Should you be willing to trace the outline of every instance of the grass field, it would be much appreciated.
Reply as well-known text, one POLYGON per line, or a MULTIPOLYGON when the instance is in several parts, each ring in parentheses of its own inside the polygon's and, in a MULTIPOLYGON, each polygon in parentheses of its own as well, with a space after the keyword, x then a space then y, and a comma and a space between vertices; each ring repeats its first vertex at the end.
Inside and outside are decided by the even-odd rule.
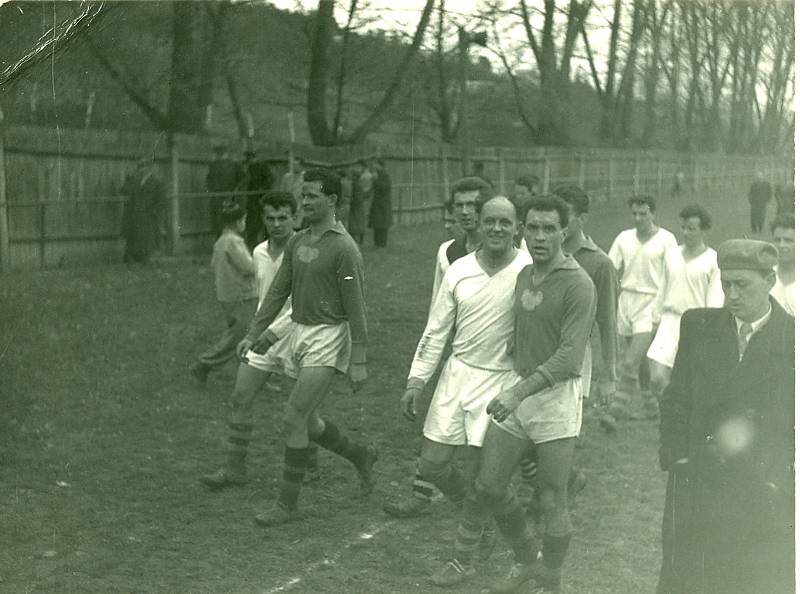
MULTIPOLYGON (((277 414, 286 393, 266 390, 257 407, 257 431, 250 463, 252 482, 243 488, 211 494, 196 479, 219 464, 224 433, 225 401, 232 386, 234 366, 211 378, 207 387, 195 386, 186 372, 194 357, 215 335, 218 327, 210 272, 205 262, 166 261, 147 268, 113 266, 5 275, 0 282, 0 592, 104 593, 109 592, 225 593, 322 592, 429 592, 427 576, 447 558, 457 515, 444 500, 435 502, 435 514, 421 521, 389 522, 380 510, 380 501, 407 493, 421 427, 401 419, 398 403, 418 335, 423 327, 430 291, 433 255, 442 233, 436 224, 393 230, 387 252, 365 248, 369 307, 371 380, 357 397, 341 381, 323 411, 349 432, 375 443, 380 450, 379 485, 369 502, 357 500, 355 473, 344 462, 323 452, 320 458, 324 479, 302 491, 301 504, 313 513, 315 520, 274 530, 256 528, 251 517, 275 495, 281 447, 275 433, 277 414)), ((574 517, 576 533, 567 561, 564 593, 635 594, 654 591, 660 555, 660 522, 664 480, 656 461, 657 435, 653 423, 631 422, 615 437, 606 437, 590 417, 576 464, 590 477, 574 517)), ((746 212, 738 195, 728 208, 721 197, 711 206, 717 221, 712 243, 745 231, 746 212)), ((604 248, 627 221, 624 208, 607 209, 593 221, 591 232, 604 248)), ((501 546, 475 582, 460 592, 479 592, 489 578, 504 573, 511 559, 501 546)), ((664 206, 662 220, 675 231, 678 204, 664 206)))

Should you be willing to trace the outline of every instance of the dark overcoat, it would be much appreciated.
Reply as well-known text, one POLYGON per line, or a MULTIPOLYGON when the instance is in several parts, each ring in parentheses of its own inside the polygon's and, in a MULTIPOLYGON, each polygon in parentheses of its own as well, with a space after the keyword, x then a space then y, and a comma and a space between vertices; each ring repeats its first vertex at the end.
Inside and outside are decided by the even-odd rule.
POLYGON ((794 320, 770 297, 772 312, 765 326, 753 334, 741 362, 738 355, 736 320, 726 309, 691 309, 682 316, 679 347, 670 383, 661 402, 660 459, 662 470, 670 469, 663 527, 663 555, 659 594, 767 594, 793 592, 794 418, 794 320), (687 457, 688 463, 674 464, 687 457))
POLYGON ((391 179, 386 171, 379 170, 373 183, 373 198, 370 210, 368 224, 370 228, 377 229, 387 229, 391 227, 393 222, 392 218, 391 183, 391 179))
POLYGON ((125 251, 125 261, 144 261, 159 247, 160 237, 160 231, 166 209, 166 194, 164 185, 155 175, 151 174, 143 179, 136 175, 128 175, 120 193, 127 198, 123 208, 122 235, 126 242, 125 251))

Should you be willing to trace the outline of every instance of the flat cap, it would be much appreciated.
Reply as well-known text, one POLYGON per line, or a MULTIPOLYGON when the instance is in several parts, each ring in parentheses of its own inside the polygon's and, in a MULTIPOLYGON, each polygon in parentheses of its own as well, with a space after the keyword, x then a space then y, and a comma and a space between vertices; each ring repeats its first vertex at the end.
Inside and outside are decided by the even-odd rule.
POLYGON ((776 248, 770 243, 758 240, 742 239, 731 239, 722 243, 717 250, 717 260, 720 270, 771 270, 777 265, 778 253, 776 248))

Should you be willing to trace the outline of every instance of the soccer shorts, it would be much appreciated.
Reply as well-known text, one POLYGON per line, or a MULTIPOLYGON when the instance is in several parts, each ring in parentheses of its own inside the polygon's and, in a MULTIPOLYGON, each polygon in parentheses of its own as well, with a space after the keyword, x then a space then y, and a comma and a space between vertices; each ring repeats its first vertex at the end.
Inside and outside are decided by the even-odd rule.
POLYGON ((671 368, 673 367, 677 352, 680 334, 680 325, 681 315, 673 312, 664 312, 660 322, 654 339, 647 352, 647 357, 656 362, 671 368))
POLYGON ((525 399, 510 416, 500 423, 493 421, 499 428, 520 439, 527 439, 535 443, 542 443, 559 439, 577 437, 580 432, 582 421, 582 401, 583 383, 581 377, 576 377, 560 383, 525 399))
POLYGON ((638 334, 648 334, 652 332, 653 326, 653 307, 656 299, 655 295, 623 290, 620 295, 617 319, 617 328, 618 334, 624 337, 628 337, 638 334))
POLYGON ((502 391, 514 385, 519 378, 513 370, 497 371, 481 369, 466 364, 452 355, 444 365, 427 413, 422 433, 428 440, 447 445, 459 445, 482 446, 489 419, 486 408, 490 401, 502 391))
POLYGON ((351 345, 349 326, 347 322, 334 325, 306 325, 294 323, 289 333, 272 346, 265 355, 259 355, 251 351, 247 353, 248 364, 254 368, 273 373, 282 373, 295 380, 300 369, 304 367, 332 367, 344 375, 348 370, 350 361, 351 345))

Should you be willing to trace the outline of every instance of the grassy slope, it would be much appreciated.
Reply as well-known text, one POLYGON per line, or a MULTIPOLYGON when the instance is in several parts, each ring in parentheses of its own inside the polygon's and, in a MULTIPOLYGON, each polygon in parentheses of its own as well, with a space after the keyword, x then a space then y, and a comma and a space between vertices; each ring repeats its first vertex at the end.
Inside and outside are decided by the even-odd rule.
MULTIPOLYGON (((0 592, 269 592, 294 577, 301 577, 292 592, 429 592, 425 577, 447 554, 456 516, 446 502, 436 502, 437 515, 426 520, 385 525, 379 501, 406 493, 420 429, 399 416, 397 402, 427 307, 433 254, 441 232, 437 225, 393 230, 392 246, 385 254, 366 248, 371 346, 371 383, 358 397, 352 397, 343 383, 325 405, 325 412, 347 431, 375 442, 381 450, 378 491, 367 504, 355 500, 354 473, 347 465, 324 453, 321 458, 325 480, 303 491, 302 502, 318 520, 268 532, 252 525, 252 513, 272 496, 279 472, 275 418, 284 396, 273 389, 259 404, 251 484, 241 489, 210 495, 195 480, 219 461, 226 396, 232 385, 233 367, 212 378, 207 390, 194 386, 185 372, 194 355, 212 339, 218 326, 207 266, 183 262, 130 270, 117 266, 8 275, 0 279, 0 533, 0 592), (372 539, 357 539, 359 532, 381 529, 372 539)), ((578 463, 591 479, 575 516, 576 534, 569 556, 565 592, 617 593, 653 591, 657 574, 663 478, 656 466, 656 433, 654 425, 633 422, 616 438, 606 438, 591 421, 586 423, 586 446, 579 451, 578 463)), ((608 211, 594 218, 594 236, 604 247, 625 222, 623 211, 608 211)), ((745 214, 741 208, 720 209, 714 238, 742 233, 745 214)), ((509 555, 498 552, 484 571, 496 576, 507 567, 509 555)), ((675 207, 665 207, 664 218, 668 222, 675 207)), ((463 592, 480 591, 481 580, 463 592)))

